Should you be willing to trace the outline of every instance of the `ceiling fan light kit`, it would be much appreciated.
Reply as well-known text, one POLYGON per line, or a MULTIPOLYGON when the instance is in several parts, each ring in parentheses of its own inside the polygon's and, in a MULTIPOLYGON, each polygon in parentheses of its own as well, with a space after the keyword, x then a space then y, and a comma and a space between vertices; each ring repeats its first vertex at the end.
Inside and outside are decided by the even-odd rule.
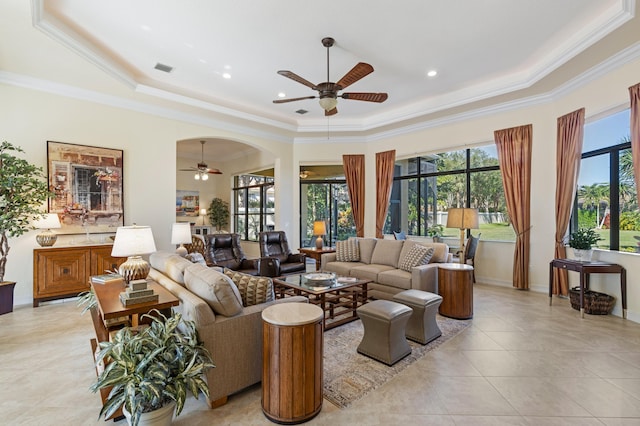
POLYGON ((194 180, 200 180, 205 181, 209 179, 209 174, 223 174, 219 169, 212 168, 208 168, 208 165, 204 161, 204 145, 207 141, 201 140, 201 162, 197 163, 197 167, 193 167, 185 169, 180 169, 180 171, 191 171, 191 172, 195 171, 194 180))
POLYGON ((366 63, 361 62, 356 65, 336 83, 330 82, 329 71, 329 48, 334 45, 335 41, 332 37, 327 37, 322 39, 322 44, 327 50, 327 81, 316 85, 288 70, 281 70, 276 73, 289 78, 314 90, 318 91, 318 96, 310 96, 286 99, 282 99, 274 100, 273 103, 284 103, 302 100, 318 98, 320 105, 325 112, 325 116, 329 116, 337 114, 337 98, 380 103, 385 101, 388 97, 387 93, 354 92, 338 94, 338 92, 361 79, 374 71, 373 67, 366 63))

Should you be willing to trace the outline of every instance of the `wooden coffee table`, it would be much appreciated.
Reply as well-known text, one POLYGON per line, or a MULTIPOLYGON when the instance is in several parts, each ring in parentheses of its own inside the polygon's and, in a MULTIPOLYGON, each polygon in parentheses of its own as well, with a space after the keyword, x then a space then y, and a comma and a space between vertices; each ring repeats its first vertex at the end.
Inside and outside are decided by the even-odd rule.
POLYGON ((324 313, 324 329, 327 330, 358 319, 356 309, 366 303, 368 298, 368 284, 372 281, 359 279, 346 282, 340 280, 345 277, 337 277, 336 283, 329 287, 309 285, 304 277, 306 273, 286 276, 273 279, 276 297, 280 298, 288 296, 301 295, 308 297, 310 303, 318 305, 324 313))

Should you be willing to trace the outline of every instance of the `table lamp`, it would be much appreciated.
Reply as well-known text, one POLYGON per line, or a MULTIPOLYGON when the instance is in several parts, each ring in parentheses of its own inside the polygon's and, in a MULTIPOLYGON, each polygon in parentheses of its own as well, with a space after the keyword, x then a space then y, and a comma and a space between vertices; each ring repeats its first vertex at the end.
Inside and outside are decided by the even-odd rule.
POLYGON ((207 213, 207 210, 205 208, 201 208, 203 209, 200 209, 200 214, 202 217, 202 226, 204 226, 205 222, 204 216, 205 217, 207 213))
POLYGON ((171 244, 179 244, 179 246, 176 250, 177 254, 183 257, 187 255, 188 251, 183 244, 191 243, 191 227, 189 222, 185 222, 172 223, 171 244))
POLYGON ((323 238, 325 234, 326 236, 326 225, 324 221, 314 221, 313 228, 313 235, 317 235, 317 238, 315 243, 316 245, 316 249, 320 251, 323 247, 323 238))
POLYGON ((449 208, 447 212, 448 214, 446 228, 460 228, 460 253, 459 257, 461 265, 465 263, 464 254, 464 245, 465 229, 478 229, 479 225, 478 210, 471 208, 449 208))
POLYGON ((134 224, 133 226, 123 226, 117 228, 115 239, 111 254, 114 257, 128 257, 127 261, 120 265, 119 272, 127 284, 132 280, 145 279, 150 271, 150 266, 148 262, 142 259, 141 255, 153 253, 156 249, 151 228, 148 226, 138 226, 134 224))
POLYGON ((57 235, 50 230, 53 228, 61 228, 61 224, 58 217, 57 213, 50 213, 46 214, 34 223, 34 227, 38 229, 45 229, 36 236, 36 240, 40 246, 45 247, 53 246, 57 239, 57 235))

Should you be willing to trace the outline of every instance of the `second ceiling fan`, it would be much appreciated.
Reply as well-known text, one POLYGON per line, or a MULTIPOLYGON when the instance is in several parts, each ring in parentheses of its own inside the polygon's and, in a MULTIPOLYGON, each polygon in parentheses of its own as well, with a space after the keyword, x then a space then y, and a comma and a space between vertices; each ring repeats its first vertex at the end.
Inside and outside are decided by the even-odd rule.
POLYGON ((318 96, 310 96, 286 99, 280 99, 272 101, 276 104, 308 99, 319 98, 321 107, 325 110, 325 116, 329 116, 337 114, 337 98, 381 103, 385 101, 388 97, 387 93, 355 92, 347 92, 340 94, 337 93, 361 79, 374 71, 373 67, 369 64, 361 62, 357 64, 345 75, 336 83, 329 82, 329 48, 334 45, 335 41, 332 37, 327 37, 322 39, 322 44, 327 48, 327 81, 316 85, 288 70, 281 70, 277 72, 279 74, 311 88, 319 92, 318 96))

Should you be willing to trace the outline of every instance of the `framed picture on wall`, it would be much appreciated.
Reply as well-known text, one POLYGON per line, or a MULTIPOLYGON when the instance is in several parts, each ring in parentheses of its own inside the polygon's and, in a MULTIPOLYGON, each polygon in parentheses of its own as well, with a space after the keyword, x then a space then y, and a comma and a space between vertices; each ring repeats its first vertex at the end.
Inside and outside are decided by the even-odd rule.
POLYGON ((199 213, 199 191, 180 190, 176 190, 176 216, 181 217, 197 217, 199 213))
POLYGON ((62 227, 57 233, 66 234, 97 233, 115 232, 118 226, 124 226, 123 185, 123 150, 49 141, 47 141, 47 159, 49 188, 53 194, 49 201, 48 212, 58 214, 62 227))

